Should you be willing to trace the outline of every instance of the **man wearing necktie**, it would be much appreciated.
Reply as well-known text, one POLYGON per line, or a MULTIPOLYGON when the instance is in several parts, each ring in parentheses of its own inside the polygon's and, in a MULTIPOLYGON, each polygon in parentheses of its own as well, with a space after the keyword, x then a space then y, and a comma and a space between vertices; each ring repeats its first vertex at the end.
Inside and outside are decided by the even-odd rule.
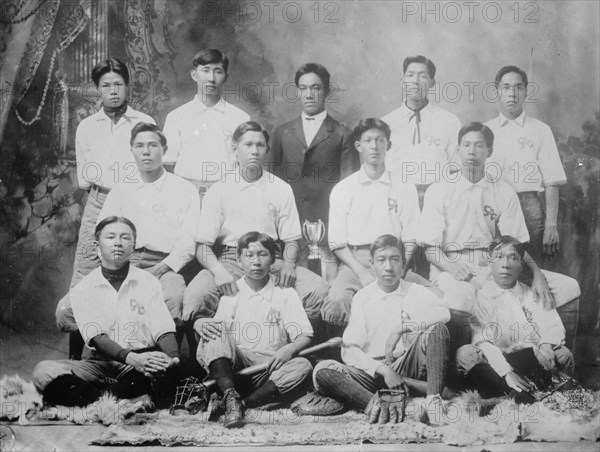
POLYGON ((400 175, 403 181, 415 184, 419 195, 420 204, 422 208, 425 191, 431 183, 440 181, 453 168, 447 164, 452 163, 456 147, 456 137, 460 128, 460 121, 455 115, 429 102, 428 92, 435 84, 436 68, 432 61, 421 55, 405 58, 403 65, 403 88, 405 100, 401 107, 383 117, 383 121, 389 124, 394 138, 392 147, 386 156, 386 165, 389 170, 400 175))
MULTIPOLYGON (((294 76, 302 109, 301 116, 278 127, 274 132, 271 150, 271 163, 273 173, 291 185, 302 225, 306 220, 313 222, 322 219, 327 230, 329 214, 329 197, 332 189, 337 182, 356 171, 360 165, 358 153, 353 150, 350 130, 331 117, 325 109, 326 99, 330 92, 330 75, 326 68, 317 63, 307 63, 300 67, 294 76)), ((300 239, 301 254, 298 264, 306 266, 308 248, 305 239, 300 239)), ((327 279, 335 275, 335 264, 326 266, 327 279)), ((326 235, 320 243, 327 244, 326 235)))

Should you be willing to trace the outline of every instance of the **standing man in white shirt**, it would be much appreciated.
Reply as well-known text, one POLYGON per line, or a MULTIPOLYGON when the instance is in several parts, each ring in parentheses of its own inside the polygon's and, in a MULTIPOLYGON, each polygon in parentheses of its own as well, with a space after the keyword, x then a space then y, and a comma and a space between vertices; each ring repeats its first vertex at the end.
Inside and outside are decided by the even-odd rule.
POLYGON ((237 247, 239 238, 247 232, 252 230, 262 233, 283 244, 276 254, 276 260, 271 269, 275 284, 282 287, 294 287, 302 301, 306 313, 312 324, 319 320, 322 303, 329 289, 329 283, 304 267, 296 267, 298 252, 298 241, 301 236, 298 214, 291 186, 262 168, 268 153, 268 133, 260 124, 251 121, 239 125, 233 136, 233 147, 238 163, 236 172, 227 174, 222 181, 216 183, 207 191, 196 236, 197 247, 196 257, 204 269, 189 284, 184 294, 184 321, 189 322, 188 333, 188 343, 194 341, 193 324, 197 318, 210 317, 216 312, 221 295, 234 296, 239 290, 236 281, 243 275, 242 266, 238 259, 237 247))
POLYGON ((441 180, 446 173, 456 168, 447 165, 453 160, 456 149, 456 137, 460 128, 460 120, 453 114, 430 102, 427 91, 435 85, 436 67, 431 60, 421 55, 406 57, 403 63, 403 75, 402 84, 405 96, 405 101, 402 106, 381 119, 390 126, 394 140, 386 159, 386 165, 391 172, 401 174, 402 180, 413 183, 417 187, 421 209, 425 192, 430 184, 441 180))
POLYGON ((85 275, 98 266, 98 259, 94 242, 94 231, 98 215, 108 194, 113 187, 120 182, 128 180, 138 171, 130 150, 131 129, 139 122, 155 123, 151 117, 133 109, 127 103, 129 84, 129 73, 125 64, 118 59, 108 59, 97 64, 92 71, 92 79, 100 93, 103 109, 81 121, 76 130, 76 157, 79 188, 90 191, 83 213, 73 268, 73 274, 70 287, 74 287, 85 275))
POLYGON ((559 250, 560 243, 557 225, 559 198, 559 186, 566 184, 566 176, 552 131, 548 125, 526 114, 522 108, 527 97, 528 81, 527 73, 515 66, 504 66, 495 76, 495 85, 499 95, 500 116, 485 123, 494 132, 495 140, 494 152, 489 161, 497 164, 503 180, 514 188, 519 198, 529 233, 533 256, 538 263, 543 263, 544 255, 555 255, 559 250), (541 200, 542 195, 545 202, 541 200))
POLYGON ((353 300, 349 324, 343 335, 342 359, 344 364, 334 360, 325 360, 316 365, 313 374, 314 387, 321 393, 333 397, 351 408, 364 411, 376 390, 385 388, 394 389, 404 387, 403 376, 427 381, 427 395, 425 405, 430 422, 439 422, 441 395, 444 387, 448 354, 449 333, 444 323, 450 319, 450 313, 439 298, 425 287, 402 280, 404 253, 402 243, 393 235, 383 235, 375 240, 370 249, 376 280, 357 292, 353 300))
POLYGON ((249 120, 249 115, 222 98, 222 88, 228 77, 229 59, 217 49, 206 49, 199 52, 192 60, 191 78, 197 83, 197 94, 191 101, 172 111, 167 115, 164 128, 164 133, 169 144, 169 148, 163 160, 167 169, 188 180, 198 187, 201 202, 206 191, 211 185, 220 180, 223 172, 233 169, 236 158, 231 150, 231 139, 234 131, 238 125, 249 120))
MULTIPOLYGON (((132 264, 151 273, 160 281, 164 294, 165 302, 182 338, 182 317, 183 295, 185 284, 183 276, 178 273, 186 264, 194 259, 195 249, 195 235, 198 224, 200 206, 198 194, 193 185, 185 180, 164 170, 162 163, 162 157, 167 148, 166 138, 156 125, 147 123, 138 123, 131 132, 131 150, 139 168, 139 176, 128 182, 121 183, 113 189, 107 198, 99 215, 99 220, 112 216, 128 216, 137 226, 137 237, 136 246, 130 258, 132 264)), ((57 309, 57 323, 63 328, 72 328, 72 314, 68 296, 62 299, 57 309)))

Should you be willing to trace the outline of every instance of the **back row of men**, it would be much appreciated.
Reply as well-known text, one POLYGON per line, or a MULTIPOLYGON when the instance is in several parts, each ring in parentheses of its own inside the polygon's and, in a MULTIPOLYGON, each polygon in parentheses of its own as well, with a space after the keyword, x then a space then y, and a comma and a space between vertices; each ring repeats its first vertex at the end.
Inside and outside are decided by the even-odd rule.
MULTIPOLYGON (((130 262, 158 277, 180 341, 185 331, 194 354, 197 339, 193 323, 216 314, 220 296, 235 296, 243 269, 238 257, 238 240, 248 231, 257 231, 280 243, 271 270, 276 285, 295 288, 318 340, 340 335, 347 326, 354 293, 375 281, 369 248, 378 237, 388 234, 404 242, 406 261, 418 261, 417 272, 407 271, 405 279, 428 287, 442 297, 447 308, 474 313, 477 292, 490 277, 486 256, 489 243, 502 234, 533 244, 523 256, 531 274, 533 290, 545 305, 562 305, 580 296, 576 280, 540 269, 543 253, 554 254, 560 245, 557 231, 558 187, 567 181, 550 128, 523 112, 528 76, 514 65, 502 68, 496 77, 501 114, 485 125, 474 122, 461 127, 457 117, 428 102, 427 91, 434 83, 435 67, 425 56, 410 57, 404 61, 405 104, 382 119, 362 119, 352 132, 328 115, 324 106, 331 78, 325 68, 315 63, 304 64, 294 76, 303 110, 300 117, 277 128, 271 141, 266 130, 220 96, 228 73, 228 59, 217 50, 204 50, 194 57, 191 75, 199 87, 195 99, 168 114, 163 133, 150 118, 126 105, 129 75, 124 64, 114 59, 97 64, 91 75, 102 96, 103 108, 79 124, 76 141, 80 187, 91 189, 81 223, 72 287, 99 264, 94 233, 97 224, 109 216, 126 217, 136 225, 137 236, 130 262), (306 261, 306 246, 301 233, 301 222, 321 219, 327 226, 329 247, 336 259, 328 259, 327 281, 296 263, 306 261), (185 270, 197 260, 203 269, 195 275, 185 270), (494 173, 483 168, 492 159, 494 173), (539 194, 545 193, 545 214, 539 194), (419 262, 421 247, 426 261, 419 262), (273 173, 263 170, 270 163, 273 173)), ((59 326, 80 338, 68 296, 60 301, 56 314, 59 326)), ((81 354, 73 342, 71 356, 81 354)))

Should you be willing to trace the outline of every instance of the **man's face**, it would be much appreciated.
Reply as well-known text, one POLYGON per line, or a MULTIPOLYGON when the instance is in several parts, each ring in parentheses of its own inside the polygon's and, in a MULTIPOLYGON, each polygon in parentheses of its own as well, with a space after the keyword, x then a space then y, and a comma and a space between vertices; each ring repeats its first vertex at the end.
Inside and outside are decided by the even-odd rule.
POLYGON ((191 77, 197 83, 197 93, 203 97, 220 97, 223 83, 227 80, 227 76, 222 63, 212 63, 204 65, 199 65, 191 71, 191 77))
POLYGON ((268 148, 263 132, 253 131, 248 131, 241 136, 237 143, 233 143, 233 149, 236 154, 238 163, 242 168, 261 167, 266 159, 268 148))
POLYGON ((300 77, 298 81, 298 93, 304 114, 311 116, 321 113, 325 108, 325 100, 328 93, 325 90, 324 84, 318 75, 314 73, 307 73, 300 77))
POLYGON ((364 162, 371 165, 377 166, 381 164, 385 161, 386 152, 390 149, 391 143, 387 138, 384 132, 378 129, 369 129, 362 134, 360 141, 356 141, 355 144, 356 149, 360 152, 364 162))
POLYGON ((248 245, 248 247, 242 250, 240 258, 244 274, 251 279, 259 281, 269 276, 271 264, 271 256, 269 251, 259 242, 253 242, 248 245))
POLYGON ((505 246, 503 247, 498 247, 494 250, 490 259, 490 264, 492 276, 497 285, 505 289, 512 288, 515 284, 522 270, 522 260, 514 246, 505 246))
POLYGON ((99 78, 98 88, 100 92, 103 105, 110 107, 119 107, 125 102, 127 95, 127 86, 122 76, 114 72, 108 72, 99 78))
POLYGON ((373 266, 379 286, 386 292, 394 290, 398 287, 403 269, 403 257, 398 247, 385 247, 375 251, 372 261, 373 266))
POLYGON ((521 76, 521 75, 515 72, 509 72, 502 77, 497 88, 499 93, 500 109, 504 116, 511 117, 517 117, 522 113, 523 105, 527 95, 527 89, 521 76))
POLYGON ((112 223, 104 227, 100 234, 97 244, 99 255, 103 264, 109 268, 120 268, 128 261, 135 245, 133 232, 129 226, 123 223, 112 223))
POLYGON ((479 132, 467 132, 462 138, 458 148, 459 158, 461 162, 463 170, 472 171, 478 168, 483 169, 486 160, 491 154, 491 150, 487 145, 483 133, 479 132))
POLYGON ((137 164, 140 172, 152 172, 157 170, 162 167, 162 158, 166 150, 160 143, 160 137, 154 132, 148 131, 138 133, 133 142, 131 149, 137 164))
POLYGON ((414 62, 409 64, 403 76, 403 89, 407 98, 414 98, 423 99, 427 98, 427 93, 436 81, 429 75, 427 64, 414 62))

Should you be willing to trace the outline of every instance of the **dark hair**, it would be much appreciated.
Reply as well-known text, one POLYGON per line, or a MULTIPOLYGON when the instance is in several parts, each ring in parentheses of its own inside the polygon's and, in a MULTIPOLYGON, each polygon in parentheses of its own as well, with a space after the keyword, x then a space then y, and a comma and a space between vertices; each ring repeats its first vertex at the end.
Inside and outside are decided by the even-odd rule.
POLYGON ((472 122, 464 125, 460 130, 458 134, 458 144, 460 145, 463 136, 470 132, 479 132, 483 134, 487 146, 491 149, 493 148, 494 139, 494 135, 490 128, 483 124, 479 122, 472 122))
POLYGON ((299 79, 304 75, 311 73, 316 74, 321 80, 324 86, 325 92, 329 94, 330 88, 330 74, 326 68, 320 64, 316 63, 306 63, 297 70, 295 74, 295 84, 298 88, 299 83, 299 79))
POLYGON ((360 141, 364 132, 372 129, 376 129, 382 131, 385 135, 389 142, 391 135, 391 130, 388 124, 380 119, 374 118, 369 118, 358 121, 359 122, 354 129, 353 136, 355 141, 360 141))
POLYGON ((252 231, 244 234, 239 238, 238 243, 238 248, 237 253, 240 258, 243 250, 248 248, 251 243, 259 243, 269 251, 271 264, 275 263, 276 255, 277 245, 276 241, 267 235, 256 231, 252 231))
POLYGON ((200 65, 215 64, 221 63, 226 74, 227 73, 229 64, 229 59, 222 52, 216 49, 204 49, 196 54, 193 59, 192 64, 192 68, 195 69, 200 65))
POLYGON ((129 72, 125 64, 119 60, 114 58, 112 58, 99 62, 92 70, 92 79, 97 88, 99 85, 100 78, 107 73, 113 72, 119 75, 123 78, 126 85, 130 84, 129 83, 129 72))
POLYGON ((517 239, 508 235, 504 235, 497 238, 489 244, 487 252, 490 257, 491 257, 496 249, 511 246, 513 246, 517 252, 522 261, 523 259, 526 248, 526 244, 522 243, 517 239))
POLYGON ((95 229, 95 237, 96 241, 99 241, 100 234, 104 228, 108 225, 115 223, 121 223, 125 224, 130 227, 133 233, 134 241, 135 243, 137 236, 137 231, 135 226, 132 221, 127 218, 119 216, 109 216, 98 223, 95 229))
POLYGON ((133 128, 131 132, 130 145, 133 146, 134 141, 136 137, 139 133, 146 132, 153 132, 158 135, 160 144, 164 149, 167 145, 167 141, 166 137, 159 127, 154 124, 143 122, 138 122, 133 128))
POLYGON ((416 56, 410 56, 405 59, 403 63, 403 74, 405 73, 409 65, 413 63, 419 63, 427 65, 429 76, 434 80, 436 73, 436 67, 433 62, 429 59, 421 55, 416 56))
POLYGON ((528 84, 528 78, 526 72, 516 66, 505 66, 500 69, 496 75, 495 80, 495 85, 497 89, 503 76, 509 73, 514 72, 520 75, 526 87, 528 84))
POLYGON ((265 140, 268 146, 269 140, 269 134, 261 125, 254 121, 248 121, 239 125, 235 130, 232 137, 232 141, 235 143, 238 143, 240 138, 246 133, 250 131, 258 132, 262 132, 264 136, 265 140))
POLYGON ((373 258, 377 250, 382 249, 388 247, 394 247, 399 249, 404 261, 404 246, 402 242, 398 238, 390 234, 386 234, 382 235, 375 239, 370 248, 370 252, 371 258, 373 258))

